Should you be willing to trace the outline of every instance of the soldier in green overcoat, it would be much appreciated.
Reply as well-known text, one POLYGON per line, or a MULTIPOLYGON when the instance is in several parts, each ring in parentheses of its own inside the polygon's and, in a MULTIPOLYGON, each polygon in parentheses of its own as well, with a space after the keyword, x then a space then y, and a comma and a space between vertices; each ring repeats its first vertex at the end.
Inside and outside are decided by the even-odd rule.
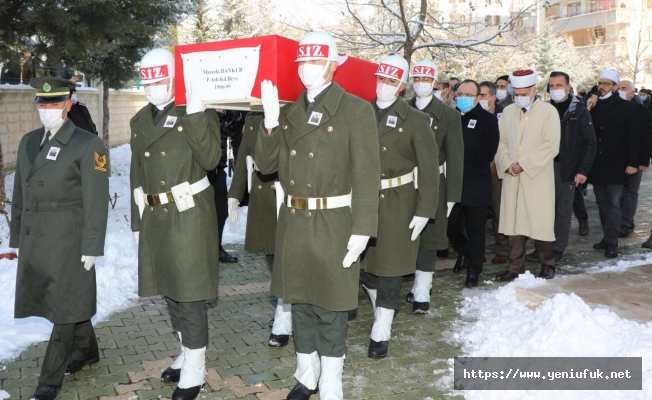
POLYGON ((35 316, 46 318, 54 325, 42 365, 37 388, 32 398, 38 400, 50 400, 56 397, 65 375, 79 371, 84 365, 98 362, 99 354, 97 341, 90 319, 96 314, 96 274, 93 266, 97 257, 103 256, 108 210, 109 186, 106 165, 106 150, 100 138, 75 126, 66 116, 71 107, 70 90, 76 84, 60 77, 33 78, 29 84, 36 89, 36 104, 43 127, 27 133, 21 140, 18 150, 11 212, 10 245, 19 254, 15 298, 15 318, 35 316))
POLYGON ((414 65, 412 70, 413 86, 416 96, 410 102, 410 106, 430 115, 430 125, 434 133, 439 152, 438 156, 440 177, 439 182, 439 199, 436 217, 428 223, 421 236, 417 260, 414 285, 407 297, 407 302, 413 302, 413 312, 422 314, 428 313, 432 281, 436 260, 436 251, 448 248, 447 227, 447 219, 455 203, 461 201, 464 159, 464 146, 460 114, 453 108, 449 107, 433 95, 433 91, 437 86, 437 68, 431 60, 422 60, 414 65))
MULTIPOLYGON (((255 252, 264 252, 270 269, 273 268, 275 240, 277 224, 277 213, 275 184, 278 180, 278 173, 264 174, 257 169, 256 162, 255 148, 259 128, 265 116, 261 113, 249 113, 245 119, 243 130, 244 139, 240 146, 234 175, 229 192, 229 216, 234 223, 237 219, 237 211, 240 203, 243 199, 245 191, 249 191, 249 197, 245 243, 244 247, 246 251, 255 252)), ((271 347, 286 347, 292 332, 291 319, 291 305, 285 304, 279 297, 274 319, 272 321, 272 331, 267 344, 271 347)))
POLYGON ((149 103, 131 119, 131 147, 132 229, 139 244, 138 268, 139 272, 139 296, 163 295, 168 305, 172 326, 179 334, 181 342, 181 354, 160 378, 165 382, 179 382, 172 399, 181 400, 196 398, 204 382, 206 347, 208 343, 208 324, 205 300, 217 297, 219 256, 214 193, 205 172, 215 168, 221 156, 219 122, 216 111, 206 109, 201 101, 198 87, 187 90, 187 107, 174 107, 174 57, 166 49, 153 49, 144 56, 140 64, 141 79, 149 103))
POLYGON ((319 385, 320 399, 343 399, 342 371, 346 348, 345 336, 349 310, 356 308, 358 301, 359 264, 354 262, 365 248, 370 237, 376 235, 378 218, 378 198, 380 166, 376 122, 372 106, 368 102, 347 93, 331 79, 337 68, 338 54, 334 39, 327 32, 312 32, 303 37, 298 48, 298 74, 306 89, 299 96, 295 103, 280 110, 277 91, 270 81, 262 81, 261 90, 265 117, 256 146, 256 161, 261 172, 267 174, 278 170, 283 202, 280 206, 271 292, 292 306, 293 337, 297 356, 296 385, 286 398, 307 400, 319 385))
POLYGON ((429 125, 429 116, 411 107, 397 95, 405 88, 409 71, 408 61, 397 55, 391 55, 381 60, 377 73, 376 98, 373 103, 377 116, 381 165, 381 183, 378 234, 376 239, 372 240, 362 259, 361 281, 371 300, 374 311, 374 321, 370 336, 369 358, 384 358, 387 354, 393 319, 400 306, 399 293, 403 275, 414 274, 419 243, 419 235, 430 219, 435 217, 437 209, 439 178, 436 142, 429 125))

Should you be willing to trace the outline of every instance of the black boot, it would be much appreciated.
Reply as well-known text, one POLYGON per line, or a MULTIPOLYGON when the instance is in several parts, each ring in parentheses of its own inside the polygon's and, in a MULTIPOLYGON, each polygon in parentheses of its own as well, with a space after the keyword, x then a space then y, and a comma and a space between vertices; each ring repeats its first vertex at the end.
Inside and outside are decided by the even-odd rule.
POLYGON ((467 287, 476 287, 478 284, 479 279, 479 275, 481 271, 481 267, 479 268, 472 265, 467 265, 467 274, 466 281, 465 283, 467 287))
POLYGON ((31 398, 31 399, 36 400, 52 400, 56 398, 59 391, 61 387, 60 385, 51 385, 39 384, 31 398))
POLYGON ((286 400, 309 400, 311 395, 316 393, 318 390, 311 390, 301 383, 297 381, 297 383, 286 397, 286 400))
POLYGON ((406 302, 409 303, 413 303, 414 299, 414 295, 413 292, 409 292, 406 296, 406 302))
POLYGON ((368 358, 381 359, 387 356, 388 349, 388 341, 383 341, 377 342, 370 338, 370 344, 368 350, 368 358))
POLYGON ((273 327, 274 322, 275 318, 272 318, 269 322, 268 324, 270 329, 273 327))
POLYGON ((642 247, 645 248, 652 249, 652 234, 651 234, 647 241, 642 244, 642 247))
POLYGON ((166 383, 170 383, 179 382, 181 369, 174 369, 170 367, 169 367, 165 369, 161 375, 161 381, 166 383))
POLYGON ((177 387, 174 391, 172 395, 172 400, 193 400, 197 398, 202 387, 203 387, 203 383, 202 385, 196 386, 189 388, 184 389, 177 387))
POLYGON ((219 254, 219 262, 222 263, 236 263, 238 262, 238 258, 231 255, 221 248, 219 254))
POLYGON ((454 266, 453 271, 454 273, 458 273, 462 271, 466 268, 466 265, 468 262, 467 258, 462 254, 458 254, 457 260, 454 266))
POLYGON ((80 361, 72 359, 70 361, 65 373, 65 375, 73 374, 79 371, 86 365, 90 365, 98 362, 99 360, 99 356, 97 356, 90 359, 84 361, 80 361))
POLYGON ((429 302, 418 302, 414 301, 413 304, 413 313, 418 314, 427 314, 427 313, 429 309, 429 302))
POLYGON ((274 335, 276 334, 271 333, 268 342, 268 346, 278 348, 287 346, 289 341, 289 335, 274 335))

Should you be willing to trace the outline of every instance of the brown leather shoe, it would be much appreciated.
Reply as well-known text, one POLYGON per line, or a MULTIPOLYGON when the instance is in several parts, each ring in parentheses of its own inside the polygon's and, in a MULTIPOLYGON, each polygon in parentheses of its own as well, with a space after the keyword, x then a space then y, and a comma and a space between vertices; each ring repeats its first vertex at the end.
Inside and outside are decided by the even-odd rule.
POLYGON ((492 264, 500 264, 508 262, 508 256, 506 255, 500 254, 496 254, 496 255, 492 260, 492 264))
POLYGON ((555 274, 555 267, 547 265, 542 264, 541 269, 539 276, 539 278, 550 279, 554 278, 555 274))
POLYGON ((519 274, 517 273, 512 272, 508 271, 503 272, 505 273, 496 276, 495 279, 496 280, 501 281, 505 281, 505 282, 514 280, 515 278, 519 276, 519 274))
POLYGON ((580 219, 579 221, 578 219, 579 225, 579 235, 582 236, 587 236, 589 233, 590 232, 588 219, 580 219))

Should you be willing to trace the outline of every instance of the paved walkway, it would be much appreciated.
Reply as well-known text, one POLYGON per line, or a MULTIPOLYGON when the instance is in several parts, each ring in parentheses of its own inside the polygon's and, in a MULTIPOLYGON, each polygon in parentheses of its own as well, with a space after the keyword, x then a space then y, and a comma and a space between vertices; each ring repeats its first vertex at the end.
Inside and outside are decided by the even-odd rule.
MULTIPOLYGON (((404 304, 395 320, 389 356, 382 360, 370 360, 366 354, 373 317, 370 304, 365 295, 360 291, 360 308, 352 314, 347 337, 348 351, 344 373, 345 399, 460 399, 461 395, 436 383, 448 372, 447 360, 461 355, 460 344, 453 339, 454 326, 462 321, 456 310, 462 298, 480 290, 491 290, 496 285, 485 283, 474 289, 462 289, 464 276, 451 273, 455 255, 452 251, 449 259, 439 261, 432 296, 432 308, 428 315, 418 316, 411 313, 411 305, 404 304)), ((264 255, 243 252, 242 246, 225 246, 241 259, 239 263, 221 266, 221 284, 218 302, 209 306, 210 344, 207 353, 207 385, 200 399, 231 399, 264 400, 283 399, 294 383, 295 360, 293 343, 283 349, 270 349, 265 344, 269 334, 268 322, 274 312, 274 300, 268 291, 270 276, 264 255)), ((178 353, 179 344, 173 335, 164 301, 159 298, 142 299, 130 309, 116 314, 108 321, 98 324, 96 330, 102 355, 101 361, 66 379, 58 400, 79 399, 140 399, 169 398, 175 386, 164 384, 159 380, 160 373, 178 353)), ((10 393, 11 399, 28 398, 34 390, 47 343, 43 341, 25 350, 18 359, 0 365, 0 388, 10 393)), ((602 252, 592 250, 591 245, 602 238, 593 194, 590 190, 586 198, 590 216, 591 234, 586 238, 577 236, 577 222, 573 222, 570 245, 558 274, 563 275, 579 275, 587 267, 605 261, 602 252)), ((621 240, 620 250, 624 259, 642 251, 640 244, 648 237, 652 223, 652 179, 649 172, 644 175, 636 231, 628 238, 621 240)), ((506 266, 486 264, 483 278, 488 279, 503 271, 506 266)), ((410 290, 412 282, 411 276, 403 285, 402 297, 410 290)), ((539 266, 529 262, 526 266, 536 275, 539 266)), ((493 258, 492 246, 488 246, 487 259, 493 258)))

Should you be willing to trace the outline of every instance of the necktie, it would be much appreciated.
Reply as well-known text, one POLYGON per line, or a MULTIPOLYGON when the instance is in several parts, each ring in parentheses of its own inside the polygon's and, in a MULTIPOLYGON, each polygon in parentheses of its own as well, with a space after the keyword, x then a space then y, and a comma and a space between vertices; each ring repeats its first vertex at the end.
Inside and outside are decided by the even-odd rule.
POLYGON ((40 146, 40 151, 48 143, 50 139, 51 133, 50 131, 47 131, 45 138, 45 139, 41 145, 40 146))

